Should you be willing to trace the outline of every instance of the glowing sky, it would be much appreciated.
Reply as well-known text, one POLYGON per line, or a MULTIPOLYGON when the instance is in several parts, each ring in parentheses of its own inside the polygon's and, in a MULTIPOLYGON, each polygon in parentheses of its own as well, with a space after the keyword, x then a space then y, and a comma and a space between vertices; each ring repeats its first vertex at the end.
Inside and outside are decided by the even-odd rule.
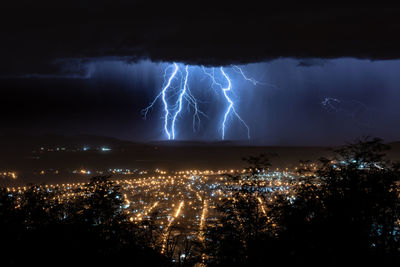
MULTIPOLYGON (((379 136, 388 141, 400 140, 400 110, 398 106, 400 99, 400 60, 375 61, 342 58, 333 60, 312 59, 306 60, 282 59, 240 66, 246 74, 262 83, 256 85, 245 80, 229 66, 225 66, 226 72, 232 79, 232 96, 236 104, 235 108, 251 130, 251 144, 286 145, 321 145, 342 143, 364 135, 379 136)), ((162 123, 163 117, 162 104, 157 102, 144 121, 142 110, 147 107, 162 88, 164 70, 170 63, 154 63, 150 61, 142 61, 135 63, 109 59, 102 59, 82 64, 82 76, 6 78, 1 79, 3 105, 1 107, 2 133, 51 133, 74 134, 85 133, 112 136, 137 141, 166 140, 162 123)), ((178 140, 192 140, 215 141, 221 139, 221 123, 227 103, 221 92, 210 87, 210 81, 201 70, 201 66, 192 66, 193 70, 189 79, 190 89, 197 99, 199 107, 206 116, 201 116, 201 124, 193 131, 192 122, 193 114, 189 112, 180 114, 178 140)), ((240 122, 232 117, 227 122, 226 140, 236 140, 246 143, 247 137, 246 130, 240 122)), ((188 110, 186 103, 181 109, 188 110)))

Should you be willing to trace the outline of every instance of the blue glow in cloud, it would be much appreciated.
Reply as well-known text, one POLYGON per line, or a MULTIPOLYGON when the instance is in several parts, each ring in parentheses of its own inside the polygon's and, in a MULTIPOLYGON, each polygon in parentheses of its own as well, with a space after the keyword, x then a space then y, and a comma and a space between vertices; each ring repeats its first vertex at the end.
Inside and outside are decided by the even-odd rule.
MULTIPOLYGON (((200 115, 208 116, 199 110, 196 97, 192 93, 189 88, 189 66, 185 65, 183 69, 177 63, 167 66, 164 72, 164 84, 161 91, 148 106, 143 111, 145 118, 151 108, 153 108, 158 99, 161 97, 164 111, 163 120, 163 126, 164 132, 168 140, 172 140, 176 139, 176 122, 178 117, 181 113, 185 101, 193 110, 193 130, 195 130, 195 125, 200 123, 200 115), (171 68, 173 68, 172 72, 168 73, 171 68), (170 100, 176 98, 175 102, 170 100), (174 103, 173 106, 170 102, 174 103)), ((239 115, 235 108, 235 102, 231 96, 233 88, 232 81, 224 68, 220 66, 219 71, 215 72, 215 68, 195 67, 191 67, 211 80, 211 88, 215 90, 215 85, 221 90, 226 102, 226 109, 222 117, 221 125, 218 128, 222 131, 221 139, 225 140, 226 130, 229 118, 233 116, 244 126, 247 132, 247 138, 250 139, 250 128, 246 123, 239 115)), ((234 65, 230 70, 238 73, 247 81, 251 82, 254 86, 262 83, 252 78, 248 78, 240 67, 234 65)))

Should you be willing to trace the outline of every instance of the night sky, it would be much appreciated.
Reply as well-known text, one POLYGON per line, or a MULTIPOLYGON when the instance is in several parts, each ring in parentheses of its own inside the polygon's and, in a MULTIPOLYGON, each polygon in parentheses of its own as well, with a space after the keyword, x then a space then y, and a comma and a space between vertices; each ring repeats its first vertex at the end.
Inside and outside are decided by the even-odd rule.
POLYGON ((180 5, 155 7, 141 2, 115 1, 109 3, 103 2, 81 1, 76 5, 68 1, 62 2, 56 7, 50 2, 39 6, 29 0, 0 10, 0 57, 0 106, 1 134, 95 134, 142 142, 166 139, 162 124, 162 104, 158 101, 145 120, 142 112, 160 91, 163 85, 163 72, 173 62, 191 65, 190 87, 204 113, 200 127, 193 132, 191 113, 179 116, 177 140, 217 141, 221 139, 221 121, 226 105, 221 93, 212 89, 200 66, 208 68, 223 66, 232 79, 232 96, 237 111, 251 129, 251 141, 247 140, 245 128, 232 117, 226 129, 226 139, 257 145, 336 145, 365 135, 382 137, 385 141, 400 141, 400 19, 400 9, 396 7, 333 7, 297 6, 288 7, 233 6, 229 8, 195 2, 191 8, 185 8, 180 5), (231 68, 233 64, 240 66, 247 75, 261 82, 258 86, 244 80, 231 68))

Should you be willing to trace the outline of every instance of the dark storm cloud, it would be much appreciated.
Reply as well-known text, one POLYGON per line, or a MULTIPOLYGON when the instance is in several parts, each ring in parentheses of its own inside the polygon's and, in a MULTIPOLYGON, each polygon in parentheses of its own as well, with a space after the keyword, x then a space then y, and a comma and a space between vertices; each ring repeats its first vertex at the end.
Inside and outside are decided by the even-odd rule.
POLYGON ((81 1, 72 3, 71 1, 55 1, 39 4, 35 1, 19 1, 11 6, 3 6, 0 12, 0 33, 1 37, 0 52, 0 74, 5 75, 58 75, 62 74, 84 76, 88 71, 78 65, 100 58, 110 57, 131 61, 149 57, 152 61, 178 61, 193 64, 218 65, 257 62, 283 57, 306 58, 326 58, 349 57, 377 59, 400 58, 400 7, 384 8, 373 6, 320 7, 301 5, 280 7, 249 3, 211 4, 200 1, 195 1, 171 5, 168 0, 162 4, 157 1, 144 3, 127 1, 81 1))
POLYGON ((302 59, 301 61, 300 59, 297 65, 299 67, 308 67, 317 66, 321 67, 325 65, 328 61, 327 60, 319 59, 302 59))
MULTIPOLYGON (((398 141, 400 136, 400 110, 398 106, 400 99, 400 60, 372 61, 346 58, 330 60, 323 66, 298 67, 298 60, 284 59, 242 66, 244 73, 262 83, 257 85, 245 80, 229 66, 225 68, 226 73, 231 77, 234 93, 235 109, 250 128, 251 140, 248 144, 246 128, 234 117, 229 118, 226 130, 226 138, 230 140, 240 140, 243 144, 266 145, 337 145, 351 141, 361 136, 378 136, 387 141, 398 141)), ((169 64, 159 64, 148 61, 130 64, 118 60, 112 61, 107 60, 94 62, 95 71, 90 79, 0 79, 1 96, 0 115, 1 126, 0 134, 90 134, 120 138, 140 142, 166 139, 163 126, 164 108, 160 98, 149 112, 145 120, 142 112, 160 92, 163 82, 163 71, 169 64)), ((202 116, 200 127, 193 131, 193 115, 186 103, 177 123, 177 140, 217 141, 221 139, 221 123, 228 104, 219 90, 212 90, 210 80, 205 78, 200 67, 191 67, 190 90, 198 100, 199 108, 207 116, 202 116)))

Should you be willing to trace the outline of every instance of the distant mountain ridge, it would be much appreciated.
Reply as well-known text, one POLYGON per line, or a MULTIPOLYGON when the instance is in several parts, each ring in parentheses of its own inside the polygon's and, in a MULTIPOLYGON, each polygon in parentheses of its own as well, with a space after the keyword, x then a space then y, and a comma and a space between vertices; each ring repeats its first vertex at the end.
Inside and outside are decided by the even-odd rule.
MULTIPOLYGON (((106 145, 116 147, 137 145, 138 146, 220 146, 227 147, 225 146, 266 147, 335 147, 333 146, 309 146, 305 145, 303 146, 261 145, 257 145, 250 141, 236 140, 207 141, 195 140, 159 140, 144 142, 137 142, 126 140, 124 140, 113 137, 86 134, 70 135, 57 135, 53 134, 35 135, 21 135, 23 134, 13 135, 10 134, 6 135, 0 135, 0 144, 2 147, 7 146, 23 145, 32 146, 52 146, 56 145, 93 146, 97 146, 106 145)), ((400 141, 386 143, 392 147, 400 148, 400 141)))
MULTIPOLYGON (((300 160, 308 160, 315 161, 322 157, 331 157, 334 147, 321 146, 317 147, 271 146, 255 146, 250 144, 231 141, 204 142, 200 141, 158 141, 142 143, 120 140, 116 138, 91 135, 80 135, 68 136, 50 135, 30 136, 20 135, 6 136, 2 135, 0 139, 0 171, 17 171, 22 182, 51 182, 71 179, 71 171, 79 169, 91 170, 93 174, 97 170, 105 170, 117 168, 154 170, 159 169, 168 170, 207 169, 220 170, 239 169, 249 166, 242 158, 263 154, 274 155, 270 159, 273 168, 292 168, 298 166, 300 160), (38 173, 42 170, 59 170, 61 174, 54 176, 31 175, 34 173, 38 173), (103 150, 104 146, 110 149, 103 150)), ((388 158, 394 161, 400 161, 400 142, 391 142, 392 149, 387 152, 388 158)))
POLYGON ((92 135, 73 135, 69 136, 57 135, 4 135, 0 137, 0 146, 3 148, 10 148, 19 150, 32 149, 36 149, 42 146, 52 146, 50 147, 59 146, 109 146, 118 147, 128 145, 137 144, 133 142, 120 140, 116 138, 92 135))

